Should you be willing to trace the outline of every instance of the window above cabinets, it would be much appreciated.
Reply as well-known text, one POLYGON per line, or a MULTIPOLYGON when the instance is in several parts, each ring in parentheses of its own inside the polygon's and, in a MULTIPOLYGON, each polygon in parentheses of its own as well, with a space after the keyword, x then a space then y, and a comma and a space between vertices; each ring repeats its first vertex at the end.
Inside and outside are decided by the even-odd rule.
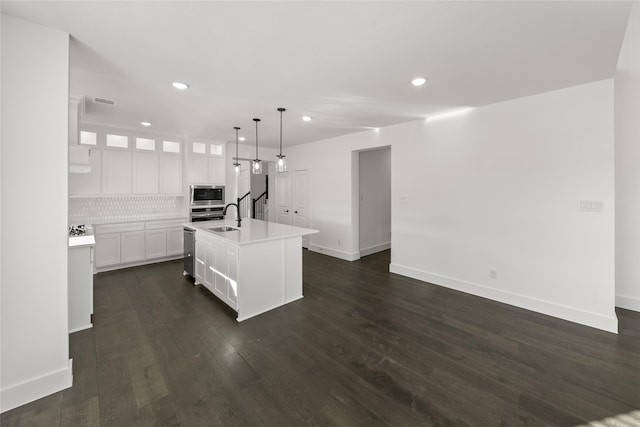
POLYGON ((197 142, 194 141, 192 144, 192 152, 195 154, 206 154, 207 150, 206 149, 206 145, 205 143, 197 142))
POLYGON ((219 144, 210 144, 210 154, 215 156, 222 157, 223 155, 223 145, 219 144))
POLYGON ((135 148, 138 150, 155 151, 156 149, 156 142, 154 139, 144 138, 137 137, 136 140, 135 148))
POLYGON ((96 132, 86 131, 81 131, 80 134, 80 144, 84 145, 95 146, 97 145, 97 134, 96 132))
MULTIPOLYGON (((99 148, 117 149, 120 150, 124 149, 132 151, 156 152, 162 154, 181 155, 183 142, 173 136, 133 131, 127 129, 109 128, 94 124, 87 124, 80 127, 80 137, 79 144, 90 147, 99 148)), ((209 148, 204 143, 202 149, 204 155, 209 148)))
POLYGON ((128 136, 106 133, 106 146, 116 148, 129 148, 129 140, 128 136))
POLYGON ((224 157, 224 143, 208 143, 193 141, 192 144, 192 153, 200 155, 208 155, 216 157, 224 157))
POLYGON ((180 142, 168 141, 163 141, 162 146, 162 151, 165 153, 171 153, 180 154, 181 152, 181 144, 180 142))

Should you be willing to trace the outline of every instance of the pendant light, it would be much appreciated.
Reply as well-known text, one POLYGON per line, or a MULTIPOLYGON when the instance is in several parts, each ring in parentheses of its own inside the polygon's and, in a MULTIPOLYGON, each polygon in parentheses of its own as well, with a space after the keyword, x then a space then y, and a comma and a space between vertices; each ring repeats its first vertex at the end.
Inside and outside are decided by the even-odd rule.
POLYGON ((234 127, 236 134, 236 151, 235 162, 233 163, 235 176, 240 176, 241 170, 241 169, 238 157, 238 133, 241 128, 239 127, 234 127))
POLYGON ((282 153, 282 113, 287 110, 286 109, 281 107, 276 110, 280 112, 280 150, 279 155, 276 156, 278 160, 277 159, 276 166, 276 172, 282 173, 287 171, 285 157, 282 153))
POLYGON ((256 157, 252 162, 252 174, 261 174, 262 172, 262 162, 258 157, 258 122, 260 122, 260 118, 254 118, 253 121, 255 122, 256 126, 256 157))

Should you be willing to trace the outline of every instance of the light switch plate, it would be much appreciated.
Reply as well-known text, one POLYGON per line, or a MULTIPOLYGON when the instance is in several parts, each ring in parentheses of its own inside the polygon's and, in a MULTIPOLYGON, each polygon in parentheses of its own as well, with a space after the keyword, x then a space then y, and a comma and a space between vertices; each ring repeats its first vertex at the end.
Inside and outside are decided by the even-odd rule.
POLYGON ((578 205, 578 210, 586 212, 604 212, 604 206, 603 201, 597 200, 579 200, 578 205))

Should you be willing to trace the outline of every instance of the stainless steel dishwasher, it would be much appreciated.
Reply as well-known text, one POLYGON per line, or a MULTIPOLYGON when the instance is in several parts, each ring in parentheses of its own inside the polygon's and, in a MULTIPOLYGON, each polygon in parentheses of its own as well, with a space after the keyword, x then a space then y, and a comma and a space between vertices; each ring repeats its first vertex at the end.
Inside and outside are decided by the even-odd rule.
POLYGON ((195 244, 195 231, 188 228, 184 228, 184 270, 183 274, 188 276, 194 277, 195 244))

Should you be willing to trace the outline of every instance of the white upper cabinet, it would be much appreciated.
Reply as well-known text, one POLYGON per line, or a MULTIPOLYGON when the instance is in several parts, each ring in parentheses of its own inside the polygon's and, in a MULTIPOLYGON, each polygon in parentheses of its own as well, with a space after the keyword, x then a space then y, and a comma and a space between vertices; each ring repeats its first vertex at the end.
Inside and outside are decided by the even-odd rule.
POLYGON ((90 159, 90 172, 81 174, 71 173, 69 175, 69 192, 70 196, 79 196, 98 195, 101 191, 102 156, 102 152, 99 150, 91 149, 89 153, 90 159))
POLYGON ((225 143, 208 143, 193 141, 189 146, 188 160, 189 180, 189 184, 212 184, 225 185, 226 177, 226 170, 225 147, 225 143))
POLYGON ((183 190, 182 185, 182 159, 180 156, 172 155, 159 155, 159 194, 168 194, 181 195, 183 190))
POLYGON ((158 171, 158 155, 153 152, 133 152, 133 194, 157 194, 159 186, 158 171))
POLYGON ((202 184, 209 183, 208 178, 208 168, 207 157, 203 156, 194 156, 190 158, 189 167, 189 177, 190 183, 198 184, 202 184))
MULTIPOLYGON (((87 129, 80 129, 78 146, 90 148, 90 173, 69 174, 69 197, 123 195, 165 195, 182 196, 184 192, 183 183, 183 143, 159 138, 132 136, 121 130, 105 130, 98 126, 87 125, 87 129)), ((208 155, 203 155, 204 176, 199 176, 205 183, 208 179, 208 166, 206 162, 208 155)), ((209 145, 205 145, 202 149, 207 150, 209 145)))
POLYGON ((208 166, 207 170, 208 178, 208 182, 214 184, 224 184, 225 182, 226 169, 225 168, 225 159, 220 157, 209 157, 208 160, 208 166))
POLYGON ((102 193, 106 195, 116 195, 131 194, 132 190, 132 153, 128 151, 104 150, 102 154, 103 159, 102 166, 102 193))

